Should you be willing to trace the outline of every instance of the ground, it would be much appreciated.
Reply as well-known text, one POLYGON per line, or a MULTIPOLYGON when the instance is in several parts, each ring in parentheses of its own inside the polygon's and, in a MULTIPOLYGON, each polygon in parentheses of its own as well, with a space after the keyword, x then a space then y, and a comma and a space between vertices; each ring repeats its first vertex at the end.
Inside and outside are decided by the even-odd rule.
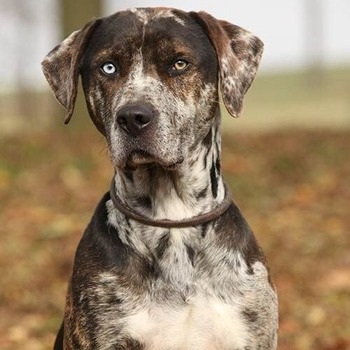
MULTIPOLYGON (((248 94, 242 118, 237 120, 225 115, 223 125, 224 134, 222 167, 234 197, 265 251, 278 292, 280 304, 279 350, 350 350, 350 211, 350 101, 350 70, 335 70, 317 76, 306 74, 280 75, 258 78, 248 94)), ((98 201, 108 188, 113 174, 104 140, 84 117, 74 116, 70 127, 64 127, 51 115, 44 115, 48 109, 37 103, 38 120, 18 116, 23 130, 11 136, 0 135, 0 315, 0 350, 50 350, 62 317, 66 288, 70 273, 75 249, 98 201), (52 127, 43 129, 42 118, 52 127)), ((13 130, 13 116, 9 114, 5 121, 11 124, 5 130, 13 130)), ((5 124, 0 121, 0 134, 5 124)))
MULTIPOLYGON (((350 226, 349 203, 350 198, 349 163, 350 131, 290 131, 259 134, 225 134, 223 146, 223 169, 236 201, 250 224, 267 255, 280 300, 280 350, 350 350, 350 257, 349 253, 350 241, 349 230, 350 226)), ((28 133, 1 140, 0 145, 3 155, 0 165, 1 227, 0 264, 1 283, 0 296, 0 348, 4 350, 21 349, 31 350, 50 349, 62 315, 66 287, 76 245, 99 199, 108 188, 112 172, 105 143, 95 130, 88 128, 82 133, 73 128, 63 131, 63 127, 56 131, 28 133)))

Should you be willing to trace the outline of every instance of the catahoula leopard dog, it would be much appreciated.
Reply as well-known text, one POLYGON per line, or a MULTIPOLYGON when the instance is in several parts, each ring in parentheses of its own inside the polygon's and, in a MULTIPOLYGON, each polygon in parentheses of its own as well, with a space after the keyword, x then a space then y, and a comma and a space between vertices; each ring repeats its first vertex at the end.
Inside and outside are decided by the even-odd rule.
POLYGON ((70 122, 77 94, 78 79, 80 74, 89 113, 98 130, 105 136, 115 173, 110 190, 102 198, 77 248, 72 276, 68 288, 64 319, 55 343, 55 349, 230 350, 276 349, 278 323, 277 298, 264 255, 247 223, 231 198, 229 189, 224 182, 220 165, 221 134, 220 123, 219 88, 226 109, 234 118, 240 115, 243 98, 255 76, 263 49, 262 42, 246 30, 203 12, 187 12, 165 8, 142 8, 115 13, 108 17, 94 19, 72 34, 46 56, 43 62, 43 71, 57 99, 67 110, 65 122, 70 122))

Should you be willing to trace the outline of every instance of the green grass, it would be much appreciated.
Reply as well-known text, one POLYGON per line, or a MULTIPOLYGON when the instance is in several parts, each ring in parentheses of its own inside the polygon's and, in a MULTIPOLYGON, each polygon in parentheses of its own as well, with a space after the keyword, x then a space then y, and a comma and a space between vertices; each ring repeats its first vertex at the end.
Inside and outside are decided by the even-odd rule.
POLYGON ((224 112, 224 130, 246 130, 265 131, 288 127, 298 128, 305 127, 314 129, 323 128, 334 128, 338 129, 346 127, 350 128, 350 69, 339 69, 337 70, 325 70, 321 76, 313 77, 311 73, 303 72, 291 74, 267 75, 258 75, 247 94, 241 119, 234 121, 224 112))

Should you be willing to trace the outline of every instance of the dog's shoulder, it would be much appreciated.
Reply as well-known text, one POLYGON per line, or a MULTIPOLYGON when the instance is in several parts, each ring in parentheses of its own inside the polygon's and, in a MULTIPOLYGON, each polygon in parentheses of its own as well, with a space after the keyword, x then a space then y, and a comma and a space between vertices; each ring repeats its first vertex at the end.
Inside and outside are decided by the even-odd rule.
POLYGON ((216 231, 220 242, 229 248, 240 251, 247 261, 248 263, 253 264, 256 260, 265 263, 265 256, 255 237, 253 232, 237 205, 233 201, 227 212, 219 218, 216 224, 216 231))
POLYGON ((78 246, 75 258, 75 264, 89 264, 89 270, 96 268, 96 269, 101 270, 113 268, 124 268, 127 258, 127 249, 121 241, 119 237, 118 230, 113 226, 108 223, 108 216, 107 203, 110 199, 110 195, 108 191, 102 198, 97 206, 89 224, 88 225, 78 246))

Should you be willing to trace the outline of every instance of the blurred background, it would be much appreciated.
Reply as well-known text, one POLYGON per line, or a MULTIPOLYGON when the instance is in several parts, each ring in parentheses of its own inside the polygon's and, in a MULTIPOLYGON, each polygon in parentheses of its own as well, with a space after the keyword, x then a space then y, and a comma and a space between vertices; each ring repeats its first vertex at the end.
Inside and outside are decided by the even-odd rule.
POLYGON ((64 111, 55 101, 41 72, 40 63, 44 56, 65 37, 94 17, 105 15, 130 7, 157 6, 177 7, 186 10, 203 10, 248 29, 265 41, 265 51, 258 76, 247 94, 241 119, 234 119, 223 113, 223 170, 237 202, 254 231, 268 257, 280 299, 280 350, 341 350, 350 349, 350 126, 350 1, 344 0, 244 1, 240 0, 191 2, 180 0, 125 0, 84 0, 0 0, 0 191, 0 349, 51 349, 63 312, 65 292, 77 243, 99 199, 107 189, 113 172, 104 140, 93 127, 80 96, 75 114, 69 127, 62 125, 64 111))

